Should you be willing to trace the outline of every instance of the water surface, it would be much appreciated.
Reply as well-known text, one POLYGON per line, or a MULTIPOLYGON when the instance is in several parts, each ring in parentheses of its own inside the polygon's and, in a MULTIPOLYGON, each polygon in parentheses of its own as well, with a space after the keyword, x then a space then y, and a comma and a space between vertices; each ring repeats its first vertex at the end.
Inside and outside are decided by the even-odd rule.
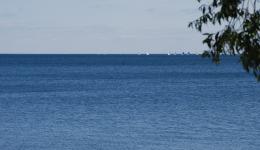
POLYGON ((237 58, 229 57, 224 58, 223 63, 217 66, 207 59, 203 59, 198 56, 177 56, 155 55, 146 56, 130 55, 0 55, 0 149, 7 150, 72 150, 84 150, 88 149, 99 150, 168 150, 172 149, 183 150, 258 150, 260 146, 260 96, 259 85, 252 76, 245 73, 238 63, 237 58))

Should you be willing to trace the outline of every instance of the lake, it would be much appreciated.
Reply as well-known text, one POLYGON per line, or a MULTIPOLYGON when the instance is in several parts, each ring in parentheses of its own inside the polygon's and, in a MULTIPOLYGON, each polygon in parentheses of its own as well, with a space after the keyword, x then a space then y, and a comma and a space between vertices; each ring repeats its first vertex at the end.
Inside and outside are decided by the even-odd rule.
POLYGON ((237 57, 224 57, 220 65, 212 64, 211 60, 192 55, 185 56, 147 55, 0 55, 0 149, 5 150, 98 150, 234 150, 258 150, 260 146, 260 85, 251 74, 247 74, 240 65, 237 57))

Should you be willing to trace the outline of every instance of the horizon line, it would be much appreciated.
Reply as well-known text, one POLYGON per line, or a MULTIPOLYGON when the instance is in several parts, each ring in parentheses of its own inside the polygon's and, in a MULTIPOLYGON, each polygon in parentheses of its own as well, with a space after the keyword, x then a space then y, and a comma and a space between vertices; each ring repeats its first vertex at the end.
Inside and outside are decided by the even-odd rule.
POLYGON ((201 53, 173 53, 167 54, 169 53, 0 53, 0 55, 147 55, 145 56, 152 55, 201 55, 201 53))

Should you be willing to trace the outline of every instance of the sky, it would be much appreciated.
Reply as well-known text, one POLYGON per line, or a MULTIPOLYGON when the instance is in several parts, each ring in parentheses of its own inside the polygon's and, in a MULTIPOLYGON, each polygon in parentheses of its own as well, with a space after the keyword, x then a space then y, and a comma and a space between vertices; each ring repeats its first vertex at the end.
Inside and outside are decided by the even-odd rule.
POLYGON ((48 53, 60 53, 111 54, 116 53, 120 54, 161 53, 187 52, 198 53, 202 52, 205 48, 202 43, 202 36, 198 32, 187 27, 189 22, 197 18, 200 14, 198 10, 199 5, 196 0, 101 0, 0 0, 0 53, 7 53, 11 54, 20 53, 31 53, 35 54, 48 53))

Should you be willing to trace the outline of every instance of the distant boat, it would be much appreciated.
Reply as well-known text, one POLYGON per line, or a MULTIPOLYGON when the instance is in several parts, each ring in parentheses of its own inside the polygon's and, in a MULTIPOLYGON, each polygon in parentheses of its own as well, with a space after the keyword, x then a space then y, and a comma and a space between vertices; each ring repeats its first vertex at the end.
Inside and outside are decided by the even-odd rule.
POLYGON ((168 51, 168 55, 171 55, 170 51, 169 53, 168 51))
POLYGON ((147 51, 146 55, 150 55, 147 51))

